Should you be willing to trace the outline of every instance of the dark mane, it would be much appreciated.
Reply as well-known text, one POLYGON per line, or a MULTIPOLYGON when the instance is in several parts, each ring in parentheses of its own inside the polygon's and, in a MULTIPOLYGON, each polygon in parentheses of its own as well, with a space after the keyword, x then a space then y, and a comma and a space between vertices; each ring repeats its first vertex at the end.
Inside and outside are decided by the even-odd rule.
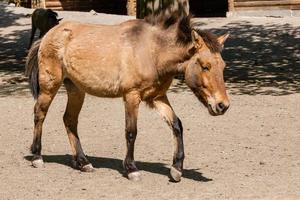
POLYGON ((180 18, 179 15, 175 14, 176 13, 170 14, 165 14, 164 12, 160 12, 162 13, 149 15, 144 18, 145 22, 146 22, 152 25, 153 26, 160 26, 164 29, 168 29, 171 26, 177 23, 180 18))
POLYGON ((223 50, 223 46, 218 42, 218 37, 214 34, 206 30, 194 29, 192 30, 194 30, 199 34, 204 41, 206 45, 210 50, 213 53, 219 53, 223 50))
POLYGON ((167 15, 163 13, 161 13, 157 15, 150 15, 145 18, 145 21, 153 26, 160 26, 164 29, 167 29, 173 25, 178 24, 177 29, 177 43, 184 45, 186 45, 192 42, 192 30, 195 30, 203 39, 205 43, 212 53, 219 53, 221 52, 223 47, 219 43, 217 39, 218 37, 214 34, 208 31, 198 29, 193 27, 191 20, 192 16, 191 15, 185 16, 179 16, 178 14, 174 13, 170 15, 167 15))
POLYGON ((145 18, 145 22, 150 24, 153 26, 159 26, 163 28, 163 29, 167 29, 176 24, 177 24, 177 42, 180 44, 185 45, 191 42, 192 41, 191 34, 192 29, 190 20, 192 16, 188 16, 178 15, 178 13, 166 14, 163 12, 159 13, 161 14, 154 15, 150 15, 145 18))

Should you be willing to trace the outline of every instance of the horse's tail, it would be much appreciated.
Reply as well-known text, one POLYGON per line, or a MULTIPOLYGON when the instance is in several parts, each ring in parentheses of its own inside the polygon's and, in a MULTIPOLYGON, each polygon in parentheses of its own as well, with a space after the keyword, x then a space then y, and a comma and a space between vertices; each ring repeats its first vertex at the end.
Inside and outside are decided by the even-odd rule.
POLYGON ((25 68, 25 74, 28 78, 29 76, 29 84, 31 91, 32 94, 35 99, 38 97, 40 88, 39 85, 39 77, 38 58, 38 51, 40 46, 41 40, 37 40, 30 49, 27 58, 25 68))

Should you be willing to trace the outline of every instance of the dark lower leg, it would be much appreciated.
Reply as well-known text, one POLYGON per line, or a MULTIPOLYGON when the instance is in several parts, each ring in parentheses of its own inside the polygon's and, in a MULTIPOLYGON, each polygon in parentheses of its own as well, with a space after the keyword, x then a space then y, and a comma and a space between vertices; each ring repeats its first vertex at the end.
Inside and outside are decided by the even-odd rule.
POLYGON ((40 106, 38 102, 37 102, 35 106, 34 113, 35 117, 34 118, 34 131, 33 142, 31 146, 31 151, 35 158, 36 157, 40 157, 41 155, 41 142, 42 130, 42 126, 44 119, 44 113, 40 108, 40 106))
POLYGON ((134 159, 134 145, 136 137, 136 131, 127 131, 126 129, 126 134, 127 152, 126 157, 124 161, 124 167, 127 173, 132 173, 130 172, 138 171, 138 170, 135 164, 134 159))
POLYGON ((178 170, 182 172, 183 168, 184 154, 183 135, 183 130, 181 122, 179 118, 177 118, 172 126, 173 130, 173 132, 175 143, 175 150, 173 158, 173 167, 174 167, 178 170))
POLYGON ((89 171, 85 169, 86 166, 90 164, 90 163, 83 151, 80 143, 79 139, 75 140, 77 141, 75 145, 76 150, 76 154, 73 156, 74 162, 74 166, 72 167, 74 167, 81 170, 86 171, 84 170, 89 171))
MULTIPOLYGON (((33 155, 33 159, 31 160, 42 159, 41 152, 41 133, 37 133, 37 131, 33 131, 35 132, 34 135, 33 142, 31 146, 31 151, 33 155)), ((41 132, 40 130, 39 132, 41 132)))
POLYGON ((64 120, 68 135, 72 150, 73 154, 73 167, 79 169, 83 169, 83 167, 89 164, 91 164, 90 163, 86 157, 81 146, 81 145, 77 132, 77 124, 76 122, 76 126, 69 125, 67 121, 68 120, 64 120))

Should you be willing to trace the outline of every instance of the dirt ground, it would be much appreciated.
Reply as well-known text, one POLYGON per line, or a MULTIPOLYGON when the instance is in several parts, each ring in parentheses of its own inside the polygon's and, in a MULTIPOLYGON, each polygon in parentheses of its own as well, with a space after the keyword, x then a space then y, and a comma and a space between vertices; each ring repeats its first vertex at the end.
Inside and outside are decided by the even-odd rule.
MULTIPOLYGON (((231 36, 227 43, 223 56, 227 63, 225 75, 232 104, 227 114, 220 117, 212 117, 180 80, 175 81, 169 92, 170 101, 183 123, 186 156, 183 177, 180 183, 170 183, 168 176, 173 151, 171 131, 155 111, 151 110, 143 105, 139 113, 138 128, 135 157, 143 179, 139 182, 131 182, 122 176, 122 160, 125 155, 124 120, 124 109, 121 99, 106 99, 87 96, 79 120, 79 131, 83 147, 96 170, 94 173, 84 173, 70 168, 71 152, 69 143, 62 121, 62 117, 66 103, 66 97, 63 88, 52 103, 44 125, 43 140, 44 169, 31 168, 29 147, 32 140, 34 100, 30 95, 23 73, 27 45, 29 40, 30 24, 29 9, 9 7, 0 2, 0 181, 0 200, 23 199, 143 199, 185 199, 292 200, 300 199, 300 75, 300 20, 296 18, 225 18, 194 19, 200 27, 208 28, 217 33, 231 32, 231 36)), ((76 12, 58 12, 63 18, 87 22, 112 24, 124 21, 130 17, 76 12)))

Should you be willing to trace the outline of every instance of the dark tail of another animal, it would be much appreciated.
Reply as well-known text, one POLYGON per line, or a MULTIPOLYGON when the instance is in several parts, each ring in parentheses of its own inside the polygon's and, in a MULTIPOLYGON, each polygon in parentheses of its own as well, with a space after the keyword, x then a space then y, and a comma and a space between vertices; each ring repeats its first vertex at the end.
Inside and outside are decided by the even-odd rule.
POLYGON ((25 68, 25 75, 29 77, 29 83, 31 91, 32 94, 35 99, 38 97, 40 88, 39 87, 39 77, 38 58, 38 51, 40 46, 41 40, 37 40, 30 49, 27 58, 25 68))

